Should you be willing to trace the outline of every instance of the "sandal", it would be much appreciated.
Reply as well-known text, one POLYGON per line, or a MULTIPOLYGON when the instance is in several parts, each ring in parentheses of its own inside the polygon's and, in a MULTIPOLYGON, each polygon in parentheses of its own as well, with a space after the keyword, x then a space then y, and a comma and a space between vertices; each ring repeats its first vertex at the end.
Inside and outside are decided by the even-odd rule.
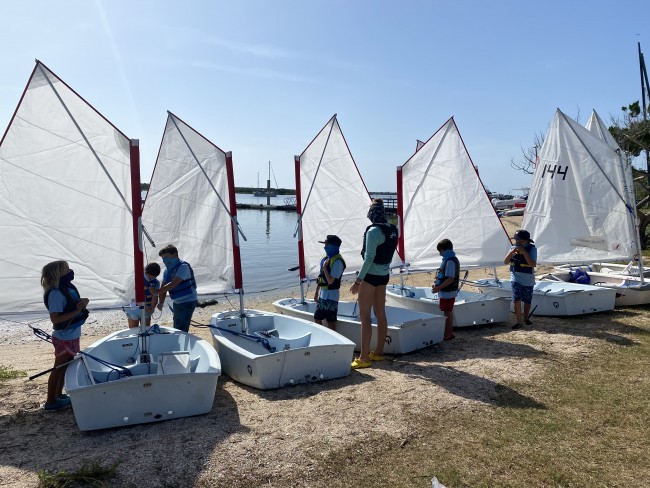
POLYGON ((375 353, 376 352, 372 351, 369 353, 369 357, 370 361, 375 362, 384 361, 385 357, 384 355, 380 355, 375 353))
POLYGON ((363 361, 359 358, 354 358, 354 359, 351 364, 351 368, 354 369, 358 369, 371 367, 372 363, 369 361, 370 362, 365 362, 363 361))

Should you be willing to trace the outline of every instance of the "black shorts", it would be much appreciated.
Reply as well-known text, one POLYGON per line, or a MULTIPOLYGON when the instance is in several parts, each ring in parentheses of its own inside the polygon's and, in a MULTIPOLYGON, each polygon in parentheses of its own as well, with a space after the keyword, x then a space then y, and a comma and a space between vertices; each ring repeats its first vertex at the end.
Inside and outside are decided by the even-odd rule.
POLYGON ((375 287, 380 286, 387 285, 389 281, 390 275, 380 275, 366 274, 363 280, 364 281, 375 287))
POLYGON ((314 319, 320 321, 325 320, 326 322, 333 323, 337 321, 338 301, 328 300, 323 299, 319 297, 316 310, 314 314, 314 319))

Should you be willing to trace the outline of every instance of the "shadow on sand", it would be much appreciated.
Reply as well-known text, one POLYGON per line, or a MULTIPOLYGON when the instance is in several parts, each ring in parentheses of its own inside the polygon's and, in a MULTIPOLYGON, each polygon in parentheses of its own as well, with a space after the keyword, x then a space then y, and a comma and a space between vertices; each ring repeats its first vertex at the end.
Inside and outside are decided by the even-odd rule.
POLYGON ((249 430, 240 424, 238 409, 233 397, 219 384, 212 410, 204 415, 147 424, 85 432, 78 431, 72 409, 48 413, 39 408, 0 417, 0 428, 3 434, 0 440, 1 464, 36 473, 43 469, 48 472, 65 471, 70 473, 79 469, 83 460, 95 460, 105 467, 118 463, 117 477, 112 480, 110 486, 135 487, 193 486, 203 471, 215 448, 228 439, 231 435, 249 430), (169 463, 174 458, 177 462, 169 463))

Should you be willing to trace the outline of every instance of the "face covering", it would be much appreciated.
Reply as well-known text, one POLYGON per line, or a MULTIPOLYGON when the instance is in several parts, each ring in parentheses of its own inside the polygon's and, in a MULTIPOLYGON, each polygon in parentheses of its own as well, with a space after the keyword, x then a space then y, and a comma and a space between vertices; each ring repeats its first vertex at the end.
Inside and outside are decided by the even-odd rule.
POLYGON ((167 268, 172 268, 180 261, 179 258, 167 257, 161 259, 166 267, 167 268))
POLYGON ((328 257, 331 257, 339 253, 339 248, 340 247, 329 244, 328 244, 324 246, 324 248, 325 252, 328 257))
POLYGON ((59 282, 64 285, 69 284, 73 281, 74 277, 74 272, 73 270, 69 270, 65 275, 61 276, 59 282))

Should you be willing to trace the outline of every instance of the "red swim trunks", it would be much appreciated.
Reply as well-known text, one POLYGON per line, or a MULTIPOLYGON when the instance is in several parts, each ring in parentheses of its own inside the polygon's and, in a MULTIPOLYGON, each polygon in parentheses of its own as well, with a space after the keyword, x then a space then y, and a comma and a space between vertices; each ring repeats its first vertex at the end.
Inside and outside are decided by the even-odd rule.
POLYGON ((54 346, 55 350, 55 356, 59 356, 63 354, 69 354, 73 356, 80 351, 80 340, 79 338, 72 340, 63 340, 53 337, 52 338, 52 342, 54 346))
POLYGON ((441 311, 446 312, 452 312, 455 301, 455 298, 441 298, 440 301, 439 306, 441 311))

